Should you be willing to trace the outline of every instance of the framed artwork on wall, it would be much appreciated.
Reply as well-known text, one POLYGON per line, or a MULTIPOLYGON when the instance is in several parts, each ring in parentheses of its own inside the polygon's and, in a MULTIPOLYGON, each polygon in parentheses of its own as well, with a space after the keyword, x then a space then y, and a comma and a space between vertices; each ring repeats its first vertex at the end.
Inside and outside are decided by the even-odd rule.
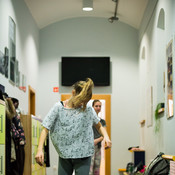
POLYGON ((15 57, 10 57, 10 77, 9 77, 11 82, 14 83, 15 83, 15 57))
POLYGON ((26 91, 26 77, 23 73, 22 75, 22 89, 25 93, 26 91))
POLYGON ((4 75, 5 73, 4 67, 5 63, 4 55, 0 50, 0 73, 4 75))
POLYGON ((4 87, 1 83, 0 85, 0 91, 1 89, 2 93, 5 93, 5 85, 4 87))
POLYGON ((0 73, 4 75, 5 75, 6 78, 8 78, 8 59, 9 59, 8 55, 8 51, 7 47, 5 47, 4 51, 4 55, 3 52, 0 51, 0 73))
POLYGON ((19 80, 20 78, 19 82, 20 84, 19 85, 19 89, 25 92, 26 92, 26 76, 23 74, 19 72, 19 80))
POLYGON ((8 78, 9 72, 9 50, 6 46, 4 50, 6 50, 4 52, 6 53, 4 55, 5 63, 4 67, 5 71, 5 77, 8 78))
POLYGON ((15 83, 15 69, 16 53, 16 25, 14 21, 10 16, 9 18, 9 49, 10 65, 10 77, 9 75, 10 83, 11 81, 14 85, 15 83))
POLYGON ((16 60, 15 65, 15 83, 18 88, 20 85, 20 75, 19 71, 18 60, 16 60))
POLYGON ((173 108, 173 53, 172 55, 173 49, 173 40, 171 40, 168 44, 166 50, 167 66, 167 111, 168 109, 167 114, 167 118, 173 117, 174 113, 173 108))

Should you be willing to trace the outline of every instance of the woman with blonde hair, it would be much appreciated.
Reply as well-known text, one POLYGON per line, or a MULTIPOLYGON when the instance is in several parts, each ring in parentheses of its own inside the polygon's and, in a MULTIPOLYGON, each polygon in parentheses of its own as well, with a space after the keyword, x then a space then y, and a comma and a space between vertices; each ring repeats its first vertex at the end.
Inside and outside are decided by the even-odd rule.
POLYGON ((91 99, 92 95, 93 81, 89 78, 87 78, 86 81, 79 81, 73 85, 72 96, 67 100, 62 102, 58 102, 54 105, 45 118, 42 124, 43 124, 44 128, 41 133, 38 147, 38 151, 35 157, 37 164, 43 165, 44 158, 43 149, 43 145, 47 135, 50 130, 51 139, 55 148, 59 155, 58 175, 72 175, 73 171, 75 171, 75 175, 89 175, 90 164, 91 162, 91 157, 94 153, 94 143, 92 127, 94 123, 96 127, 103 136, 106 143, 106 148, 111 147, 111 142, 106 131, 100 124, 100 120, 94 110, 91 106, 87 106, 88 101, 91 99))

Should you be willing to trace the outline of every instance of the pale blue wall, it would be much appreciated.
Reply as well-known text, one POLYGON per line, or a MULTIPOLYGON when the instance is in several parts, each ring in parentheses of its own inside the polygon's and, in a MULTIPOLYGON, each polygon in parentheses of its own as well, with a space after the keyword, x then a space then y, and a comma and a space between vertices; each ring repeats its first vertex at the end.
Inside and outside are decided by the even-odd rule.
POLYGON ((0 84, 4 85, 6 89, 6 91, 9 95, 10 96, 18 98, 20 103, 20 107, 24 113, 28 113, 28 85, 30 85, 35 89, 36 89, 37 83, 38 68, 39 52, 39 30, 37 26, 26 5, 23 0, 0 0, 0 49, 4 54, 4 48, 7 47, 9 48, 9 40, 8 36, 9 28, 9 16, 11 16, 16 24, 16 59, 18 60, 19 64, 19 68, 20 72, 26 76, 27 83, 27 88, 25 93, 22 91, 17 87, 16 86, 9 83, 9 79, 5 78, 5 76, 1 74, 0 75, 0 84))
MULTIPOLYGON (((140 41, 140 57, 139 61, 140 89, 140 96, 139 98, 141 102, 140 109, 139 113, 140 119, 146 119, 146 123, 144 127, 140 128, 140 132, 141 134, 140 138, 142 147, 144 147, 146 151, 146 159, 147 165, 160 151, 166 154, 170 154, 175 155, 174 146, 175 148, 175 141, 174 137, 175 129, 175 118, 167 119, 167 77, 166 47, 168 43, 171 39, 175 40, 175 25, 174 21, 175 17, 175 0, 169 0, 165 1, 163 0, 159 0, 155 9, 149 22, 145 20, 141 23, 147 23, 147 27, 140 41), (153 86, 153 124, 151 127, 147 127, 147 119, 146 112, 147 108, 146 106, 147 96, 146 89, 151 86, 153 86), (158 133, 155 133, 155 125, 154 112, 158 103, 163 102, 165 103, 165 112, 161 115, 160 122, 160 129, 158 133), (157 27, 159 13, 162 8, 164 10, 165 18, 165 29, 163 30, 157 27), (142 47, 145 47, 145 59, 141 58, 142 47), (165 92, 163 86, 164 79, 163 74, 165 71, 165 92)), ((149 15, 150 12, 148 8, 145 16, 149 15)), ((174 82, 173 83, 173 91, 175 88, 175 81, 173 77, 174 82)), ((175 60, 173 57, 173 69, 175 68, 174 65, 175 60)), ((175 50, 175 48, 173 45, 173 54, 175 50)), ((143 33, 141 30, 139 33, 143 33)))
MULTIPOLYGON (((39 71, 38 102, 39 109, 41 116, 45 116, 49 109, 56 101, 60 100, 60 95, 61 93, 70 93, 71 89, 63 87, 60 84, 60 66, 61 56, 110 56, 111 60, 111 85, 108 87, 94 88, 94 93, 111 94, 111 136, 113 144, 111 151, 111 174, 118 174, 118 168, 124 168, 129 161, 131 161, 131 155, 127 149, 132 145, 139 145, 139 139, 138 98, 138 31, 135 29, 119 21, 112 23, 114 24, 109 23, 107 19, 101 18, 88 18, 75 18, 62 21, 53 24, 40 30, 40 61, 39 63, 40 67, 39 71), (59 86, 60 88, 60 94, 51 92, 54 86, 59 86), (121 157, 125 157, 125 159, 121 159, 121 157)), ((55 152, 51 151, 51 164, 57 166, 57 160, 55 152)), ((54 174, 55 172, 52 167, 48 171, 49 174, 54 174)))
MULTIPOLYGON (((166 54, 165 52, 167 43, 175 36, 175 0, 159 0, 156 7, 152 13, 153 8, 148 8, 145 16, 151 17, 150 21, 144 16, 140 31, 118 21, 112 24, 108 23, 107 19, 99 18, 77 18, 61 21, 46 27, 39 31, 32 17, 25 4, 22 0, 0 0, 0 50, 3 51, 5 46, 8 46, 8 16, 12 16, 17 26, 17 36, 16 40, 17 48, 17 58, 19 61, 19 70, 27 75, 27 85, 30 84, 36 91, 36 114, 44 117, 52 105, 58 100, 60 100, 60 94, 51 92, 54 86, 59 86, 62 93, 70 93, 70 88, 61 87, 60 82, 60 66, 61 56, 111 56, 111 86, 104 88, 95 88, 93 93, 106 93, 111 94, 111 136, 113 144, 111 151, 111 174, 118 174, 117 168, 124 168, 131 159, 131 155, 127 150, 128 146, 139 145, 146 149, 146 160, 147 164, 160 151, 175 155, 174 149, 175 143, 173 134, 175 131, 175 119, 166 120, 166 111, 161 119, 161 125, 160 132, 155 134, 154 130, 155 122, 153 119, 153 127, 147 127, 146 111, 146 87, 153 85, 153 107, 154 111, 158 102, 166 101, 166 88, 163 92, 163 72, 166 72, 166 54), (165 30, 157 29, 158 12, 163 8, 165 12, 165 30), (139 121, 146 118, 146 123, 144 127, 140 127, 139 121), (145 59, 140 58, 143 45, 145 48, 145 59)), ((16 87, 10 84, 4 76, 0 74, 0 83, 6 86, 6 90, 10 96, 17 96, 22 103, 21 106, 26 113, 28 109, 28 94, 21 91, 16 87)), ((48 169, 48 174, 57 174, 53 167, 55 164, 57 168, 57 157, 51 144, 51 168, 48 169)), ((156 0, 150 2, 156 5, 156 0)))

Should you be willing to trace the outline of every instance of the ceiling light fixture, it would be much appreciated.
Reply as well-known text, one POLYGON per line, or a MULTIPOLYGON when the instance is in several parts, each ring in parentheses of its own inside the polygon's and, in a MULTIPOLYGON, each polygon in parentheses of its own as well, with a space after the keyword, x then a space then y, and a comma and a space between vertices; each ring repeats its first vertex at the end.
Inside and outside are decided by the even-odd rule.
POLYGON ((93 0, 83 0, 83 11, 92 11, 93 9, 93 0))
POLYGON ((116 19, 116 21, 120 19, 117 17, 118 1, 119 0, 113 0, 116 4, 115 9, 114 16, 111 17, 107 20, 111 23, 113 23, 113 21, 115 21, 116 19))

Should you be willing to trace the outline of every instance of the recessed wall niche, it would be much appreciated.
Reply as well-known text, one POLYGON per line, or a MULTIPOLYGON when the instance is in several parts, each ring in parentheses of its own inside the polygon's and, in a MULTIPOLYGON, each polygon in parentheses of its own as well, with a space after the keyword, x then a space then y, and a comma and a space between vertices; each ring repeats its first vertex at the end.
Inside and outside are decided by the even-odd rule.
MULTIPOLYGON (((163 8, 160 8, 158 13, 156 27, 156 38, 155 42, 156 42, 155 46, 156 51, 155 58, 155 64, 156 80, 156 92, 155 103, 165 103, 166 99, 166 95, 167 85, 166 86, 167 78, 167 71, 166 54, 166 50, 165 46, 166 40, 165 23, 165 12, 163 8)), ((167 104, 166 102, 166 104, 165 107, 167 104)))
POLYGON ((145 59, 145 45, 142 49, 141 56, 142 59, 145 59))
POLYGON ((160 9, 162 10, 160 10, 157 24, 157 27, 163 30, 165 30, 165 13, 163 8, 160 9))

